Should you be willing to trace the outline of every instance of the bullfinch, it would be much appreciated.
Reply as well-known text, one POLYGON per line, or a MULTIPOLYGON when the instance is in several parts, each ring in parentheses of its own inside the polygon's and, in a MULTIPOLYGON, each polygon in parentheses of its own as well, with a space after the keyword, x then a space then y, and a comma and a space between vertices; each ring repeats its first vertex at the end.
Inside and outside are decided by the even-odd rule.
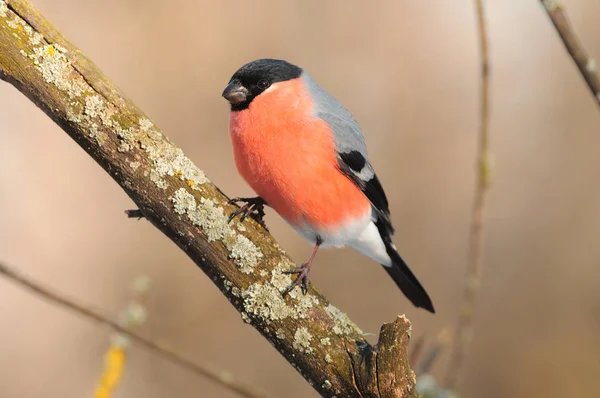
POLYGON ((237 168, 242 177, 259 196, 255 198, 234 198, 231 202, 244 202, 243 206, 230 216, 230 220, 238 214, 254 216, 261 224, 265 205, 271 206, 295 231, 315 246, 307 261, 288 273, 297 275, 283 295, 299 285, 305 294, 310 267, 319 247, 336 247, 349 246, 381 264, 407 298, 416 306, 434 313, 434 307, 426 291, 398 253, 391 239, 394 232, 387 199, 381 184, 368 159, 365 141, 359 125, 347 110, 332 96, 317 84, 304 69, 282 60, 260 59, 246 64, 234 73, 222 95, 231 105, 229 130, 237 168))

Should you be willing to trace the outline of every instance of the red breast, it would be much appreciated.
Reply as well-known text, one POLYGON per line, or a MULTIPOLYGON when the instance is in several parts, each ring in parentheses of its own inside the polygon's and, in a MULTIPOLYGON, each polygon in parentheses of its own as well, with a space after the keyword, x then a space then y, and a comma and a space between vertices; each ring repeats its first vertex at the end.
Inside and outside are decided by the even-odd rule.
POLYGON ((260 196, 285 219, 292 224, 300 225, 304 222, 314 227, 332 230, 344 222, 362 217, 371 208, 367 198, 352 182, 339 171, 333 135, 327 123, 312 114, 313 102, 303 83, 302 77, 275 84, 252 101, 247 109, 230 113, 230 135, 232 140, 236 165, 240 174, 255 191, 260 196))

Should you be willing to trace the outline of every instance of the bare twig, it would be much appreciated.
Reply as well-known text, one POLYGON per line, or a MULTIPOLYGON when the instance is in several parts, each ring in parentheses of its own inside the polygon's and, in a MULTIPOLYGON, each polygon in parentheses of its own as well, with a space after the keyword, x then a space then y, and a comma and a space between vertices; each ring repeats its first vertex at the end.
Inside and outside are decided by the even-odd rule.
MULTIPOLYGON (((273 238, 253 220, 228 223, 226 214, 234 210, 220 190, 175 146, 170 142, 158 127, 140 110, 89 60, 58 31, 26 0, 0 0, 0 78, 12 84, 50 117, 105 169, 132 199, 145 218, 172 240, 203 270, 238 311, 244 321, 250 324, 277 349, 323 397, 379 396, 385 391, 395 391, 404 398, 415 396, 415 378, 406 358, 410 323, 403 317, 383 326, 378 345, 386 347, 385 354, 368 344, 359 328, 310 284, 308 294, 303 295, 296 289, 284 298, 281 293, 291 282, 291 278, 281 272, 295 268, 295 264, 278 246, 273 238)), ((250 363, 254 358, 239 358, 250 363)))
MULTIPOLYGON (((104 367, 95 391, 95 398, 111 398, 113 393, 117 388, 124 373, 125 365, 128 355, 127 350, 130 345, 130 340, 128 336, 116 332, 110 339, 110 345, 104 357, 104 367)), ((125 308, 121 316, 121 325, 131 332, 143 324, 147 318, 147 313, 144 303, 150 284, 150 280, 146 277, 137 277, 133 284, 133 295, 130 301, 125 308)))
POLYGON ((466 276, 463 301, 460 310, 454 343, 445 384, 449 389, 454 389, 473 333, 473 319, 475 303, 480 284, 483 267, 483 247, 484 237, 483 230, 489 185, 490 173, 490 156, 488 146, 489 108, 489 84, 490 70, 487 33, 483 0, 475 0, 480 48, 481 89, 480 98, 480 127, 477 159, 477 179, 472 214, 466 276))
POLYGON ((79 303, 34 281, 8 266, 0 262, 0 275, 28 290, 34 294, 82 316, 107 326, 121 334, 127 336, 138 344, 152 351, 158 355, 195 374, 206 378, 243 397, 250 398, 267 398, 264 394, 258 392, 253 388, 232 379, 229 373, 216 371, 188 359, 166 347, 142 336, 130 330, 128 326, 124 326, 106 316, 79 303))
POLYGON ((560 37, 566 49, 577 66, 580 72, 587 84, 598 105, 600 105, 600 81, 597 72, 597 65, 595 60, 589 56, 570 25, 565 9, 560 0, 540 0, 560 37))

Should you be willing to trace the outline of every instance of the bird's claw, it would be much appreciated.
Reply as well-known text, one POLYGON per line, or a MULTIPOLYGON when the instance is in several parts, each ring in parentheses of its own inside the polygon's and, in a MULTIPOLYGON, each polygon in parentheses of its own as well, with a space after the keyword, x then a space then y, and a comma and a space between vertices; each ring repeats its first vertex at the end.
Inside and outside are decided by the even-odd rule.
POLYGON ((293 282, 286 288, 282 294, 284 297, 292 291, 296 287, 300 285, 303 296, 307 294, 308 288, 308 283, 309 279, 308 277, 310 268, 309 264, 305 263, 292 270, 288 271, 283 271, 283 274, 295 274, 297 275, 293 282))
POLYGON ((265 202, 261 197, 249 198, 238 197, 230 199, 227 203, 230 204, 237 204, 240 202, 245 204, 240 207, 230 215, 228 219, 228 224, 237 216, 241 214, 240 221, 243 222, 247 216, 249 216, 254 219, 257 223, 267 231, 269 231, 265 223, 263 218, 265 215, 264 208, 265 202))

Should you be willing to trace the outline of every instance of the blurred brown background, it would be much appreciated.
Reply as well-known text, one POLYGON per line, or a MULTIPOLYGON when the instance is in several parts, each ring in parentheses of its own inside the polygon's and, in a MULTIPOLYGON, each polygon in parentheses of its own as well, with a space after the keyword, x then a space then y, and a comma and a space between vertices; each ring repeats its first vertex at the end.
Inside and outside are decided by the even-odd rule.
MULTIPOLYGON (((430 292, 439 312, 435 316, 413 309, 378 265, 350 250, 320 252, 311 276, 320 289, 367 332, 377 333, 381 324, 405 312, 413 322, 413 336, 425 334, 432 340, 442 327, 454 325, 461 297, 473 185, 478 102, 478 62, 476 30, 472 2, 428 1, 272 1, 34 0, 37 7, 116 82, 227 194, 237 196, 251 193, 236 173, 227 131, 228 107, 219 94, 231 75, 243 62, 262 57, 282 58, 300 64, 352 111, 364 129, 373 163, 387 191, 397 231, 395 242, 430 292)), ((460 390, 463 397, 600 397, 600 246, 597 241, 600 234, 600 116, 598 108, 536 0, 487 1, 493 74, 491 134, 495 165, 486 232, 484 280, 476 314, 475 334, 460 390)), ((251 327, 245 324, 209 280, 170 241, 144 221, 127 220, 122 211, 134 205, 119 187, 57 126, 11 86, 0 83, 0 258, 43 283, 116 316, 130 298, 130 285, 136 276, 147 273, 154 283, 148 298, 149 319, 140 332, 216 369, 224 369, 278 397, 311 397, 317 394, 251 327)), ((0 397, 92 397, 111 331, 38 299, 10 283, 0 279, 0 397)), ((234 397, 231 393, 134 346, 117 397, 234 397)), ((600 58, 600 2, 592 0, 565 0, 572 22, 588 50, 600 58)), ((271 211, 266 216, 272 232, 295 259, 302 260, 311 248, 271 211)), ((435 365, 434 375, 444 376, 447 355, 435 365)))

